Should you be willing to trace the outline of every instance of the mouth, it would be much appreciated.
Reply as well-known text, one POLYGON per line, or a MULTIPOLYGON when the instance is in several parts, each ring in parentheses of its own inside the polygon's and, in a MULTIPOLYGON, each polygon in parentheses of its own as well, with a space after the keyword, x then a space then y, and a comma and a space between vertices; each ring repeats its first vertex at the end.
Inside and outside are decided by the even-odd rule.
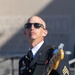
POLYGON ((36 33, 34 32, 30 32, 29 35, 29 39, 35 39, 36 35, 36 33))
POLYGON ((35 32, 30 32, 30 35, 35 35, 35 32))

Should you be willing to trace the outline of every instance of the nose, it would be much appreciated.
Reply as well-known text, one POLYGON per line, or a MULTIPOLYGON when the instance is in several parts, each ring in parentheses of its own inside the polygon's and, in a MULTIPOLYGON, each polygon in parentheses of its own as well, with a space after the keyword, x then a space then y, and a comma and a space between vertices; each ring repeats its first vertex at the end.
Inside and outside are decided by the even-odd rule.
POLYGON ((31 26, 31 29, 34 29, 35 28, 33 23, 31 26))

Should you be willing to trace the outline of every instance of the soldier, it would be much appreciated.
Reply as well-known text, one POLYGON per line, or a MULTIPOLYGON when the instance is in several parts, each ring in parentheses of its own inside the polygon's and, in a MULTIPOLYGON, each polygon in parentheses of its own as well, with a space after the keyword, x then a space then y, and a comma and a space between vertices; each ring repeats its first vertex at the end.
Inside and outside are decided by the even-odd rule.
MULTIPOLYGON (((44 40, 45 36, 48 34, 48 30, 46 28, 46 23, 43 21, 44 20, 37 16, 33 16, 31 17, 30 17, 25 25, 25 29, 24 32, 29 42, 29 49, 28 53, 21 58, 19 62, 19 75, 46 75, 48 74, 44 74, 44 70, 45 71, 47 70, 48 72, 47 67, 47 65, 48 67, 50 63, 49 62, 53 55, 53 51, 56 49, 51 47, 52 46, 47 45, 45 41, 44 40)), ((56 70, 52 69, 50 73, 50 75, 70 75, 69 72, 69 66, 66 56, 65 56, 63 60, 61 60, 57 69, 56 70)))

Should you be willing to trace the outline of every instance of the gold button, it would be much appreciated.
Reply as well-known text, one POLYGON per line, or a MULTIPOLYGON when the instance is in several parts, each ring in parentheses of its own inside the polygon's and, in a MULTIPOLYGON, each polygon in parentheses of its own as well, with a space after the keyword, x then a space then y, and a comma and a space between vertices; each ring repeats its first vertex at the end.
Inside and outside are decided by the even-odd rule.
POLYGON ((29 72, 31 72, 31 69, 29 69, 29 72))

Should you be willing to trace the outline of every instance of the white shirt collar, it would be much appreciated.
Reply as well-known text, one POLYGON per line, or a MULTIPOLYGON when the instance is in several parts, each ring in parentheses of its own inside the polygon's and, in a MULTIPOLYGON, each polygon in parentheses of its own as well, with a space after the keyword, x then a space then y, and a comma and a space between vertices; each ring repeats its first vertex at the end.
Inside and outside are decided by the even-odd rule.
POLYGON ((42 42, 41 42, 33 48, 31 49, 33 54, 34 57, 35 55, 40 48, 44 42, 43 40, 42 42))

